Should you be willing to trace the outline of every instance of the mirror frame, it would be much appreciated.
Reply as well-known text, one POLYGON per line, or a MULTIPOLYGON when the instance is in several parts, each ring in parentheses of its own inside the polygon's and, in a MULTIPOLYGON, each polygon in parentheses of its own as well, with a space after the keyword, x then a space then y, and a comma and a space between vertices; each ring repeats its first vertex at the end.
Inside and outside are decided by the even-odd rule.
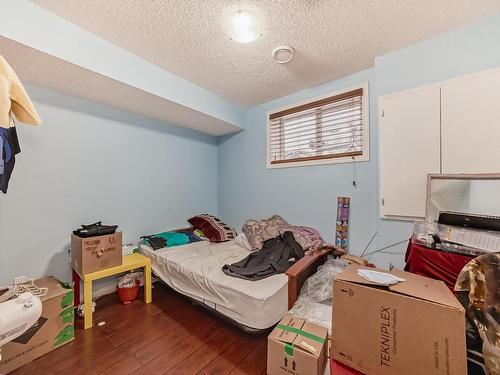
POLYGON ((425 221, 429 222, 430 220, 429 214, 430 208, 431 180, 496 180, 496 179, 500 180, 500 173, 485 173, 483 174, 428 174, 427 179, 426 209, 426 214, 425 221))

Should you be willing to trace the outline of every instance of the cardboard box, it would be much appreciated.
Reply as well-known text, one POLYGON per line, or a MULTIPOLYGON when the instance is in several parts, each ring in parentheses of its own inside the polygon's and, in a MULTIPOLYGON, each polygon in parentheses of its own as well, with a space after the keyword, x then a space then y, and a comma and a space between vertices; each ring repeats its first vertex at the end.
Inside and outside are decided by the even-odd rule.
POLYGON ((74 321, 73 290, 60 284, 58 280, 52 277, 48 277, 34 281, 34 284, 40 288, 48 288, 47 295, 39 298, 42 300, 42 312, 41 316, 36 323, 23 334, 12 341, 2 346, 0 365, 0 374, 6 374, 63 345, 74 339, 74 321))
POLYGON ((114 234, 85 238, 79 237, 73 234, 71 240, 72 268, 80 275, 86 274, 112 267, 122 265, 122 232, 115 232, 114 234))
POLYGON ((357 270, 367 268, 357 265, 351 265, 335 277, 333 294, 332 345, 331 355, 337 360, 366 374, 379 374, 432 375, 436 374, 459 375, 466 375, 465 313, 463 308, 443 282, 396 270, 391 273, 407 280, 388 287, 372 283, 357 274, 357 270))
POLYGON ((271 375, 280 374, 311 375, 323 375, 326 362, 326 346, 328 331, 327 329, 305 321, 293 315, 286 315, 270 334, 268 340, 267 374, 271 375))

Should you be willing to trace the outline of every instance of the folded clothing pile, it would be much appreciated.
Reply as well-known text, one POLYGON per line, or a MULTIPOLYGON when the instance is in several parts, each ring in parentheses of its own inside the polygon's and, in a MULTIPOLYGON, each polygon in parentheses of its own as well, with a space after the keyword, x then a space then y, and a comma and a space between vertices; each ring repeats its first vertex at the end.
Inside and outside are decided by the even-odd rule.
POLYGON ((343 250, 325 242, 318 231, 314 228, 299 226, 292 226, 284 219, 278 215, 274 215, 269 218, 261 220, 249 219, 243 225, 242 230, 252 250, 261 249, 264 242, 270 239, 275 238, 288 231, 292 233, 295 239, 302 247, 306 251, 314 251, 326 247, 333 247, 335 256, 344 254, 343 250))
POLYGON ((143 236, 141 238, 150 246, 155 250, 167 247, 173 247, 195 242, 203 241, 202 233, 197 234, 192 231, 188 230, 180 230, 176 231, 172 231, 164 232, 156 234, 143 236))

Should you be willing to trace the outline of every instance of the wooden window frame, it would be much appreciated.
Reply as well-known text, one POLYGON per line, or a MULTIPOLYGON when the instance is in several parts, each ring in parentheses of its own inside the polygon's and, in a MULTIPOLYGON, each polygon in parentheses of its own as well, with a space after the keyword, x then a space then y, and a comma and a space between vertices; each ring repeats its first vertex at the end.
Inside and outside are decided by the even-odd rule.
MULTIPOLYGON (((283 168, 304 166, 343 163, 363 161, 369 161, 369 85, 367 81, 360 84, 356 85, 321 96, 267 112, 266 121, 266 165, 267 169, 283 168), (315 108, 325 104, 333 99, 338 100, 344 97, 352 96, 357 90, 362 91, 362 124, 363 130, 362 151, 347 152, 335 155, 320 155, 309 157, 275 161, 271 160, 271 137, 270 133, 271 129, 270 120, 281 117, 287 114, 296 112, 298 108, 302 110, 315 108)), ((317 122, 317 130, 321 131, 321 124, 317 117, 322 117, 319 109, 316 114, 317 122)), ((318 138, 320 134, 317 133, 318 138)))

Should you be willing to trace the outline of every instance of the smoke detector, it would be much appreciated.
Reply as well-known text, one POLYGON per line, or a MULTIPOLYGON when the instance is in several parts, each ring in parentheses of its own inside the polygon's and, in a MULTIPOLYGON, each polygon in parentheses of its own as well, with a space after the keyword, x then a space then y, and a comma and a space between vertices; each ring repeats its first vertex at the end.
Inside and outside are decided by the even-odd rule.
POLYGON ((280 64, 285 64, 291 61, 292 60, 294 51, 292 47, 288 46, 277 46, 272 52, 272 56, 275 61, 280 64))

